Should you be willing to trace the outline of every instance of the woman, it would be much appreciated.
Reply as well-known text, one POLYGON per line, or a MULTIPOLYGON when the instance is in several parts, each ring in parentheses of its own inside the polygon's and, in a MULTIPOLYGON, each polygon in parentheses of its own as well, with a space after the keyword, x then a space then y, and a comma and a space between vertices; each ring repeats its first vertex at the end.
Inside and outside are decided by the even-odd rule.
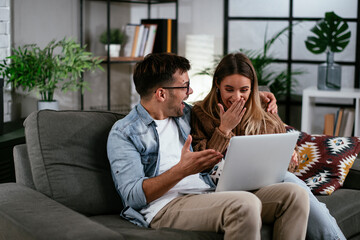
MULTIPOLYGON (((221 61, 214 72, 212 88, 203 101, 196 103, 192 109, 191 120, 192 127, 193 147, 195 151, 212 148, 224 154, 232 136, 261 134, 282 133, 286 132, 284 124, 277 114, 266 112, 261 104, 259 94, 257 76, 251 61, 242 53, 236 53, 225 56, 221 61)), ((307 239, 345 239, 334 218, 330 215, 326 206, 318 201, 304 182, 299 179, 292 173, 288 173, 283 181, 290 182, 294 182, 307 189, 310 199, 310 212, 307 233, 307 239)), ((294 171, 297 166, 297 154, 295 150, 289 165, 289 171, 294 171)))

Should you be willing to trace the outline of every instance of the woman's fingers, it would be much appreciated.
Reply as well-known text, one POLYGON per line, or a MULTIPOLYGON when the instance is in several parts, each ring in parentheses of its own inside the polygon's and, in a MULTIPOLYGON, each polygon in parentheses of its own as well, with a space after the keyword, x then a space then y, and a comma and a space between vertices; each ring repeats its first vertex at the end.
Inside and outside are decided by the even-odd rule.
POLYGON ((246 103, 244 99, 240 99, 239 101, 234 102, 232 106, 234 105, 233 113, 235 113, 238 118, 243 116, 243 114, 242 114, 244 111, 245 103, 246 103))

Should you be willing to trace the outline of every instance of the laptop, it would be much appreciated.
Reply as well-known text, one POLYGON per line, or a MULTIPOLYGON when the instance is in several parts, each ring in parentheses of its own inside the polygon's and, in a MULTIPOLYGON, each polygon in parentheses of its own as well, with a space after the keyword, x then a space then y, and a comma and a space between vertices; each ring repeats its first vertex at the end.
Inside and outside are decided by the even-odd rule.
POLYGON ((255 135, 245 136, 236 136, 231 138, 225 157, 225 163, 218 183, 216 189, 191 189, 179 192, 181 194, 197 194, 226 191, 252 191, 271 184, 278 183, 283 181, 291 159, 297 140, 299 136, 299 132, 292 132, 288 133, 255 135))

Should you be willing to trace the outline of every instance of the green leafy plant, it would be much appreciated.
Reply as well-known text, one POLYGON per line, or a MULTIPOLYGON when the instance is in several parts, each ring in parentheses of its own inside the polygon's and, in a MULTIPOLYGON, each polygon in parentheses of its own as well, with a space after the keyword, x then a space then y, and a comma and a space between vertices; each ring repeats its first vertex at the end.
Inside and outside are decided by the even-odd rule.
POLYGON ((65 38, 59 41, 52 40, 46 47, 42 49, 35 44, 24 45, 12 50, 14 54, 6 58, 0 66, 0 74, 5 80, 7 85, 11 85, 13 89, 21 88, 25 91, 30 91, 35 90, 41 95, 41 100, 48 101, 53 101, 53 98, 55 89, 59 89, 64 92, 71 91, 77 91, 80 89, 90 89, 87 82, 81 79, 81 74, 86 71, 93 71, 96 69, 104 70, 100 65, 102 60, 93 57, 92 53, 85 51, 85 46, 82 47, 73 40, 65 38))
MULTIPOLYGON (((125 41, 125 33, 119 29, 110 29, 110 44, 123 44, 125 41)), ((106 44, 108 43, 107 36, 108 38, 107 31, 104 31, 100 36, 100 41, 102 44, 106 44)))
POLYGON ((306 48, 311 52, 315 54, 320 54, 326 51, 337 52, 342 52, 348 44, 350 42, 351 32, 347 23, 347 22, 333 12, 325 12, 325 18, 319 21, 310 31, 316 35, 314 36, 309 36, 305 42, 306 48))
MULTIPOLYGON (((289 75, 287 69, 281 71, 277 71, 273 70, 270 65, 275 62, 275 58, 270 54, 269 55, 269 50, 274 43, 290 28, 286 27, 277 32, 269 39, 267 39, 267 29, 264 37, 264 41, 263 48, 259 50, 249 50, 241 48, 240 47, 239 51, 247 55, 252 62, 256 72, 259 86, 267 86, 277 99, 280 99, 286 96, 288 91, 288 83, 290 83, 290 94, 294 92, 294 90, 298 83, 295 76, 303 74, 304 71, 297 70, 293 70, 289 75)), ((204 75, 213 75, 213 71, 220 61, 224 55, 220 55, 215 57, 214 64, 214 68, 207 68, 198 73, 204 75)))

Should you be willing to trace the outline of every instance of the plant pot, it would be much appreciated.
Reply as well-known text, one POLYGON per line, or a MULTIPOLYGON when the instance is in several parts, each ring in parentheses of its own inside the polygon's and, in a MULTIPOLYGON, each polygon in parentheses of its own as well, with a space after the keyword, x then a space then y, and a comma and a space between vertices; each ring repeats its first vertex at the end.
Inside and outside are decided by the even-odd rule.
POLYGON ((54 100, 55 101, 45 101, 39 100, 38 103, 38 110, 50 109, 51 110, 59 110, 59 106, 58 101, 54 100))
POLYGON ((341 66, 335 63, 334 62, 334 53, 330 51, 328 52, 327 53, 327 59, 326 63, 319 65, 318 70, 318 84, 317 86, 319 90, 340 90, 341 88, 341 66))
MULTIPOLYGON (((110 45, 110 49, 109 53, 110 57, 118 57, 120 56, 121 44, 110 44, 109 47, 110 45)), ((105 50, 108 51, 108 45, 105 45, 105 50)))

